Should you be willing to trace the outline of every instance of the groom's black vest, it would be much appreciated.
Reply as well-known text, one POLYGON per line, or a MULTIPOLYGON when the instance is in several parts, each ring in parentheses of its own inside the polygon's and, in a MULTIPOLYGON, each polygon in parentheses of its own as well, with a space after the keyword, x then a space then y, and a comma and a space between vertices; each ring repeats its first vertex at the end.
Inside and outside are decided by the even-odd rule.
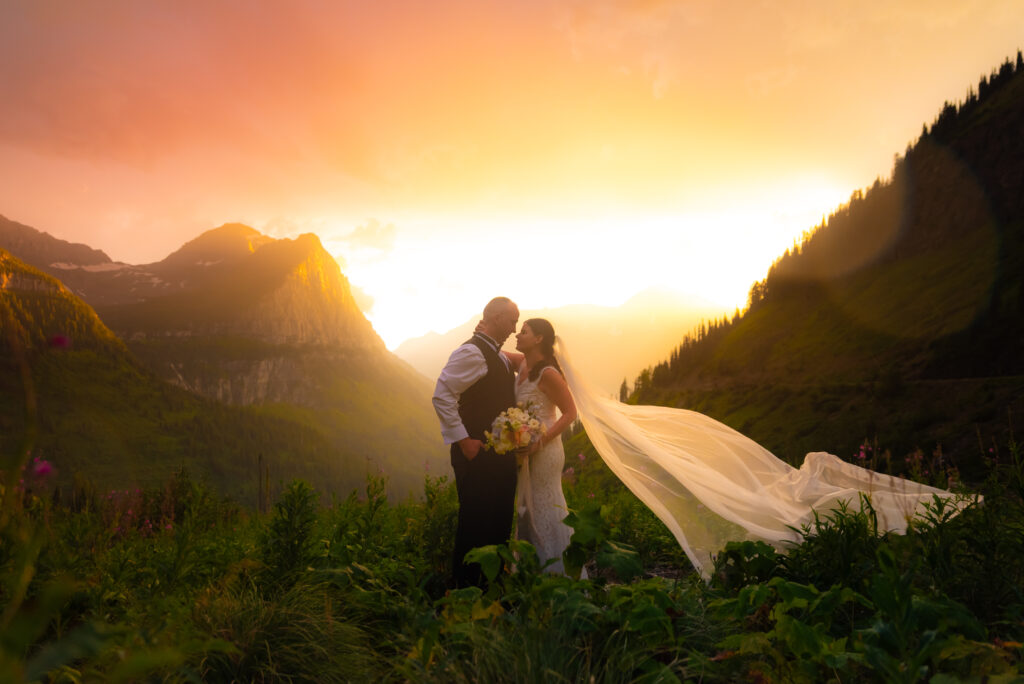
POLYGON ((495 418, 503 411, 515 405, 515 389, 513 372, 488 343, 475 336, 466 342, 479 348, 483 355, 487 365, 487 373, 460 395, 458 408, 460 417, 470 437, 484 441, 484 432, 489 431, 495 418))

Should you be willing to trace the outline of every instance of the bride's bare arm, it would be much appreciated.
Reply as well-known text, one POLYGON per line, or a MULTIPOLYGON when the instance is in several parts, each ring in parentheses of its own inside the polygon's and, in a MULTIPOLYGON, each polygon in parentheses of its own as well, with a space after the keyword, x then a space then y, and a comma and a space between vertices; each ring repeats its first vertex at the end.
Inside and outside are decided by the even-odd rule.
POLYGON ((545 433, 538 446, 542 447, 556 438, 577 419, 577 410, 572 396, 562 375, 554 367, 544 367, 538 386, 555 404, 561 412, 561 416, 545 433))
POLYGON ((518 369, 523 362, 525 358, 523 354, 516 352, 512 352, 504 350, 500 351, 508 360, 512 368, 518 369))

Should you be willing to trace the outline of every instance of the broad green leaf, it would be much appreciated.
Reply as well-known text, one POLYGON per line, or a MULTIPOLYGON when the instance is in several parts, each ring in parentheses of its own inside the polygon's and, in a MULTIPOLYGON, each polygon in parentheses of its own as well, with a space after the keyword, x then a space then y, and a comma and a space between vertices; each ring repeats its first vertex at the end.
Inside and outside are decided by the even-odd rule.
POLYGON ((465 562, 470 563, 476 563, 480 564, 482 571, 489 582, 493 582, 497 576, 501 568, 502 560, 500 553, 496 545, 489 545, 470 550, 465 557, 465 562))

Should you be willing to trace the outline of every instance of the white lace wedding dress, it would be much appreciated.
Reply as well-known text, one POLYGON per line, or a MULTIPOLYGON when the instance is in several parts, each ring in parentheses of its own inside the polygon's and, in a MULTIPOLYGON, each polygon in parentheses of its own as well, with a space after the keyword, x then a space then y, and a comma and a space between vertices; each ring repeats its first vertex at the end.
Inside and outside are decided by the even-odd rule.
MULTIPOLYGON (((549 558, 557 561, 547 567, 547 572, 564 573, 562 553, 569 543, 572 531, 563 521, 568 512, 562 488, 561 478, 565 459, 561 438, 555 438, 534 454, 524 459, 518 470, 516 506, 517 512, 516 537, 534 544, 542 566, 549 558)), ((543 373, 558 373, 554 368, 545 367, 535 381, 531 381, 524 366, 517 379, 516 392, 517 403, 529 403, 531 409, 547 429, 558 419, 556 405, 538 386, 543 373)))

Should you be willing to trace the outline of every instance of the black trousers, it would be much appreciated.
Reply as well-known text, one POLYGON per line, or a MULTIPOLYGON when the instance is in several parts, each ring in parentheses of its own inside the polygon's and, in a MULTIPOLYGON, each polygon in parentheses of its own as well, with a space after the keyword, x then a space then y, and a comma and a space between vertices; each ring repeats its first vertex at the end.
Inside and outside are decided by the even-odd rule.
POLYGON ((451 461, 454 472, 459 502, 458 522, 453 555, 453 573, 456 586, 483 586, 484 580, 478 564, 468 565, 463 562, 465 554, 472 549, 481 546, 507 543, 512 530, 516 484, 516 465, 514 452, 499 455, 492 451, 482 449, 472 461, 463 456, 460 446, 456 443, 451 445, 451 461))

